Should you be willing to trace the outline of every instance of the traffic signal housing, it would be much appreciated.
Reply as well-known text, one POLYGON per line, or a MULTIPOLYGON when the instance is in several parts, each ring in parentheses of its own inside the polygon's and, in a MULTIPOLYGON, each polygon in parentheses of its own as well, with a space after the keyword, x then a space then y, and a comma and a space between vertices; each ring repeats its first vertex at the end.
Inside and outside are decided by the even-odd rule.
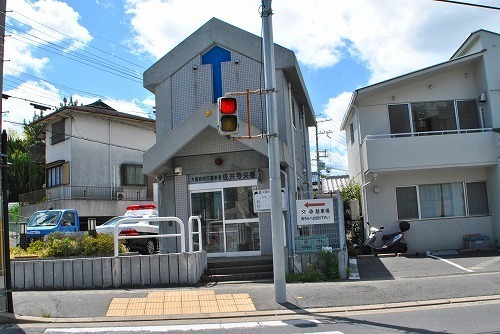
POLYGON ((230 97, 221 97, 217 99, 218 109, 218 132, 222 135, 226 135, 237 134, 239 130, 239 123, 237 106, 237 102, 236 98, 230 97))

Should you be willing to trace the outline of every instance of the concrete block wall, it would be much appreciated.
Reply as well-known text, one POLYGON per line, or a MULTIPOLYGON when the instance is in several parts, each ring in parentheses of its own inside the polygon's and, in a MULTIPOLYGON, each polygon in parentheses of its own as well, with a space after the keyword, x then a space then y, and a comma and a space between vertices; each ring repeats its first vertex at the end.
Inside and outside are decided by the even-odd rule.
POLYGON ((40 259, 20 260, 11 260, 11 277, 13 290, 82 289, 88 289, 118 287, 173 285, 196 284, 200 279, 207 266, 207 256, 205 251, 198 252, 186 253, 157 254, 149 256, 128 256, 89 258, 59 259, 44 260, 40 259))

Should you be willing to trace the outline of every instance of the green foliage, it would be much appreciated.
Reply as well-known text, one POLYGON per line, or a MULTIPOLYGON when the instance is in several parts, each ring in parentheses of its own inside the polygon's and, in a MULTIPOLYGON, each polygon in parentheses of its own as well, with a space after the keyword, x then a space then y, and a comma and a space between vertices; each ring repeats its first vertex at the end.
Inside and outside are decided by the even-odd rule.
POLYGON ((307 264, 307 272, 299 274, 293 273, 286 273, 286 281, 290 283, 303 282, 317 282, 332 281, 340 279, 338 268, 338 258, 337 253, 322 251, 318 257, 318 262, 314 265, 310 263, 307 264))
MULTIPOLYGON (((17 256, 36 255, 40 257, 61 257, 84 256, 112 256, 114 253, 113 235, 107 234, 98 234, 95 238, 87 233, 72 233, 68 234, 57 232, 44 237, 44 240, 38 240, 31 243, 26 251, 22 251, 19 247, 11 247, 11 256, 17 256)), ((123 253, 128 251, 121 239, 119 242, 119 252, 123 253)))
POLYGON ((360 185, 356 183, 353 179, 350 179, 346 187, 342 188, 340 192, 343 200, 344 210, 344 217, 347 242, 350 245, 355 244, 361 244, 363 236, 362 229, 362 216, 360 221, 354 221, 351 219, 350 204, 351 199, 357 199, 359 203, 359 209, 362 213, 361 204, 361 189, 360 185))
POLYGON ((9 167, 8 171, 9 177, 9 202, 15 202, 19 201, 19 194, 41 189, 44 183, 45 171, 43 166, 44 160, 44 142, 37 139, 38 133, 42 125, 31 126, 33 125, 24 125, 23 130, 23 135, 21 136, 14 132, 10 132, 7 141, 7 148, 9 167))

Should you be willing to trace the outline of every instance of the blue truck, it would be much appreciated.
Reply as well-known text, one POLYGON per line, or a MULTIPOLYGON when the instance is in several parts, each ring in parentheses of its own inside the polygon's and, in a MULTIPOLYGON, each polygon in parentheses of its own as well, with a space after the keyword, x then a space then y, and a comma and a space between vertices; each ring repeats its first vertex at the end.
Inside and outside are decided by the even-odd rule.
POLYGON ((27 229, 27 242, 30 243, 41 239, 45 236, 51 233, 56 232, 70 233, 79 232, 81 227, 77 210, 73 209, 50 209, 48 210, 36 211, 31 217, 28 222, 27 229))

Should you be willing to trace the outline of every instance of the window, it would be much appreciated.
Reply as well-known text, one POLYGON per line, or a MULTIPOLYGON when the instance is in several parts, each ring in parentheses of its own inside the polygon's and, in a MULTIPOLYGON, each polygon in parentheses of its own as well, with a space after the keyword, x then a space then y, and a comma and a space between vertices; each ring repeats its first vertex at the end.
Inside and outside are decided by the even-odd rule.
POLYGON ((253 200, 253 188, 249 186, 247 187, 242 187, 224 188, 224 216, 226 220, 239 219, 246 219, 258 217, 254 211, 253 200))
POLYGON ((388 106, 390 125, 390 129, 392 134, 401 133, 411 133, 408 104, 400 104, 398 105, 390 105, 388 106))
POLYGON ((477 101, 471 100, 465 101, 457 101, 457 110, 459 119, 459 123, 460 129, 476 129, 480 127, 477 107, 476 102, 477 101))
POLYGON ((473 129, 480 128, 479 116, 475 100, 466 100, 462 101, 443 101, 388 105, 388 110, 390 126, 390 130, 392 134, 442 131, 447 131, 461 129, 473 129))
POLYGON ((146 178, 143 173, 142 170, 142 165, 129 165, 125 164, 121 166, 122 178, 122 185, 146 185, 146 178))
POLYGON ((47 188, 52 187, 58 186, 64 184, 70 184, 69 171, 69 162, 58 161, 46 167, 46 184, 47 188))
POLYGON ((397 187, 396 190, 396 196, 398 219, 421 219, 451 217, 459 217, 475 215, 485 215, 489 214, 486 187, 486 182, 474 182, 470 183, 457 182, 453 183, 437 184, 397 187))
POLYGON ((453 217, 465 215, 465 207, 463 183, 451 183, 449 184, 445 184, 423 185, 419 186, 419 193, 421 212, 421 218, 453 217))
POLYGON ((53 145, 63 141, 66 139, 65 134, 65 120, 63 119, 59 121, 52 124, 52 129, 51 144, 53 145))
POLYGON ((354 144, 355 137, 354 136, 354 128, 353 123, 350 123, 350 136, 351 144, 354 144))
POLYGON ((62 184, 62 166, 60 165, 58 166, 47 169, 47 187, 52 187, 57 186, 62 184))
POLYGON ((469 215, 482 215, 489 214, 488 199, 487 195, 486 182, 473 182, 466 184, 467 198, 469 215))
POLYGON ((398 215, 398 219, 419 219, 418 208, 417 195, 416 186, 411 186, 409 187, 400 187, 396 188, 396 194, 398 215))

